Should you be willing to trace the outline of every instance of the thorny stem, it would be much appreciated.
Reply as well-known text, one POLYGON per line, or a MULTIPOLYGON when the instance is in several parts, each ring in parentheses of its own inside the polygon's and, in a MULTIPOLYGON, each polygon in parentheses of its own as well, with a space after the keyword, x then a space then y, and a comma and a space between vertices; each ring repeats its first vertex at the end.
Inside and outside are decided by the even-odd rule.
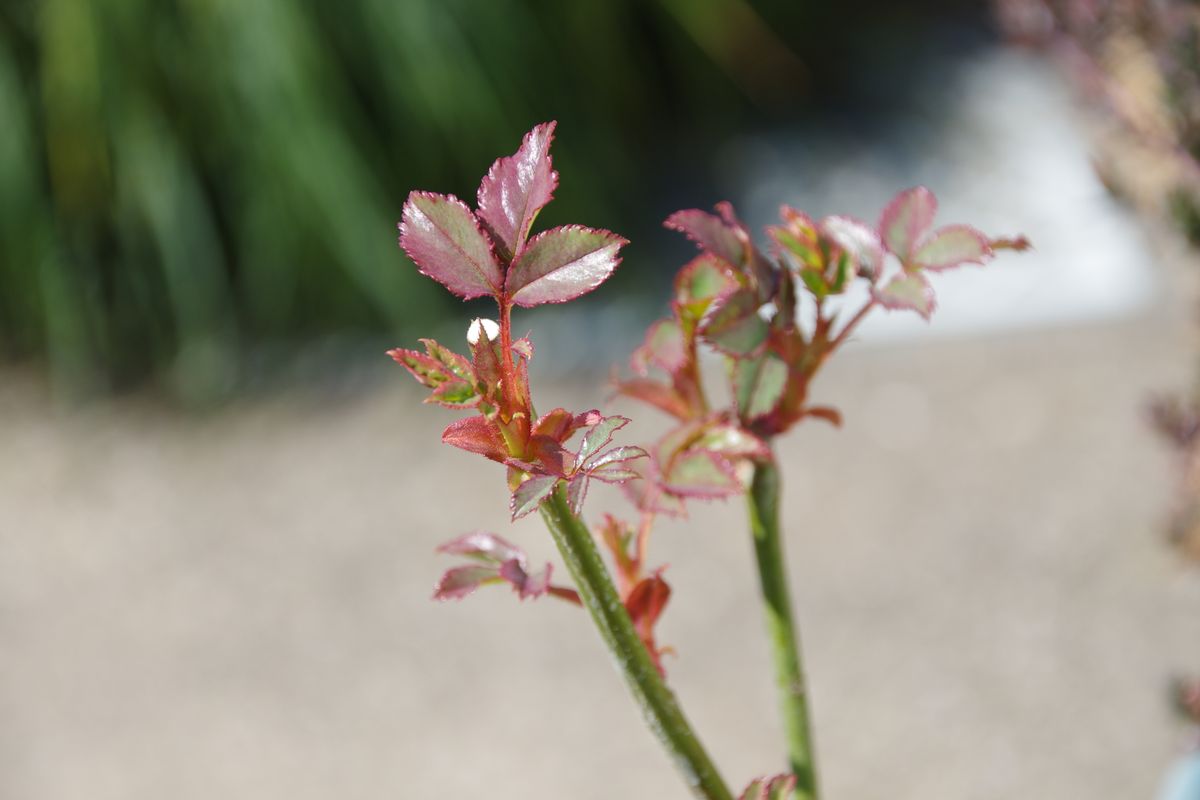
POLYGON ((797 778, 797 800, 819 800, 819 792, 807 693, 797 633, 793 621, 779 521, 780 484, 778 466, 772 461, 756 464, 748 498, 749 512, 768 632, 773 652, 790 768, 797 778))
POLYGON ((663 680, 635 629, 619 597, 590 532, 570 510, 564 487, 561 482, 541 508, 541 513, 574 580, 580 596, 640 707, 649 726, 675 761, 695 797, 705 800, 734 800, 732 795, 685 717, 674 696, 663 680))

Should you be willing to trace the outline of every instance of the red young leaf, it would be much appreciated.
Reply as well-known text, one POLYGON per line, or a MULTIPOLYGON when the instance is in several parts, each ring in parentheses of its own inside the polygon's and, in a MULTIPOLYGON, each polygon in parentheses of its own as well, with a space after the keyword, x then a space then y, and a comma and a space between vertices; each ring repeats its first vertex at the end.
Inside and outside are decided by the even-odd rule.
POLYGON ((899 274, 884 286, 872 288, 872 294, 884 307, 893 310, 902 309, 915 310, 928 321, 936 305, 933 291, 924 275, 917 272, 899 274))
POLYGON ((467 565, 449 569, 436 584, 433 598, 438 600, 461 599, 472 593, 480 586, 501 581, 497 566, 467 565))
POLYGON ((553 169, 549 152, 556 124, 552 121, 538 125, 526 134, 518 150, 514 155, 498 159, 492 166, 480 185, 477 198, 479 218, 488 226, 498 250, 506 261, 510 261, 521 249, 539 211, 551 200, 558 181, 558 174, 553 169))
POLYGON ((906 263, 910 260, 918 243, 932 226, 937 207, 936 198, 930 190, 922 186, 918 186, 899 193, 883 211, 879 225, 881 237, 888 250, 906 263))
POLYGON ((436 552, 454 555, 461 555, 478 560, 499 564, 512 559, 524 560, 525 556, 522 550, 499 536, 485 531, 477 531, 466 534, 439 546, 436 552))
POLYGON ((502 435, 495 425, 484 416, 471 416, 456 421, 447 426, 442 435, 443 442, 465 450, 483 455, 489 459, 503 463, 509 456, 508 450, 502 435))
POLYGON ((739 230, 713 214, 697 209, 689 209, 676 212, 664 221, 664 226, 683 233, 702 249, 723 260, 731 266, 740 267, 745 263, 748 242, 744 239, 739 230))
POLYGON ((486 295, 500 295, 503 283, 503 274, 492 250, 491 244, 468 207, 455 197, 425 192, 411 192, 404 206, 400 226, 400 245, 417 265, 420 272, 440 282, 449 290, 465 299, 486 295))
POLYGON ((659 571, 637 583, 625 599, 625 605, 634 626, 660 674, 666 676, 661 661, 662 652, 657 646, 654 634, 654 628, 670 597, 671 590, 668 584, 662 579, 659 571))
POLYGON ((530 478, 521 484, 512 495, 511 501, 512 519, 515 520, 524 516, 537 509, 552 493, 559 478, 552 475, 539 475, 530 478))
POLYGON ((505 289, 517 305, 528 307, 548 303, 560 303, 574 299, 594 289, 610 276, 620 262, 618 251, 627 241, 614 233, 577 225, 568 225, 544 231, 531 239, 515 260, 507 276, 505 289))
POLYGON ((969 263, 982 264, 992 256, 992 249, 986 236, 971 226, 965 225, 952 225, 938 229, 918 246, 912 258, 914 264, 926 269, 936 271, 948 269, 969 263))

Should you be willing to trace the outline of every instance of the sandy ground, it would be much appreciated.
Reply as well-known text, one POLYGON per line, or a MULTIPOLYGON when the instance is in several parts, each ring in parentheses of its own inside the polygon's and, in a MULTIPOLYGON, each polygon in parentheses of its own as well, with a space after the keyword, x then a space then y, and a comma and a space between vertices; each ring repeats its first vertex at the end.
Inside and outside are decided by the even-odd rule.
MULTIPOLYGON (((454 605, 429 602, 430 586, 447 563, 431 551, 442 540, 481 526, 509 536, 543 559, 553 553, 535 521, 509 526, 500 471, 481 460, 436 444, 450 413, 421 405, 398 370, 394 379, 330 403, 281 398, 251 403, 202 420, 181 418, 136 400, 64 412, 17 375, 0 387, 0 794, 5 800, 279 800, 460 797, 609 799, 686 797, 671 768, 643 727, 585 616, 562 603, 525 603, 498 588, 454 605)), ((1162 545, 1159 532, 1170 489, 1169 461, 1139 416, 1149 392, 1186 384, 1195 358, 1182 289, 1151 312, 1088 326, 888 347, 855 346, 826 376, 817 394, 846 412, 843 432, 811 425, 784 441, 787 527, 828 797, 858 800, 966 800, 1148 798, 1185 736, 1166 711, 1163 683, 1177 669, 1200 667, 1200 576, 1182 568, 1162 545)), ((669 664, 671 681, 732 783, 780 767, 779 734, 741 504, 698 506, 693 527, 663 525, 653 546, 677 592, 661 634, 679 653, 669 664)), ((585 405, 586 386, 543 387, 540 404, 585 405)), ((620 506, 619 497, 597 493, 589 513, 620 506)), ((640 411, 634 438, 653 434, 652 413, 640 411)))

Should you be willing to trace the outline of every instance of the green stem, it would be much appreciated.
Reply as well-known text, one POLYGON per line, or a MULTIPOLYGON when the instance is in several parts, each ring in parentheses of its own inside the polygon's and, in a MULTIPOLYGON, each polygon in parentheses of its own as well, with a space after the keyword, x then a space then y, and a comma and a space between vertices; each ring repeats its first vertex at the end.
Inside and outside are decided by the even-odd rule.
POLYGON ((686 719, 673 694, 666 685, 641 641, 619 597, 590 532, 570 510, 564 486, 561 482, 541 508, 541 513, 575 582, 579 594, 638 703, 648 724, 675 761, 696 798, 706 800, 732 800, 732 795, 686 719))
POLYGON ((791 771, 797 776, 797 800, 817 800, 819 793, 806 686, 797 635, 793 621, 779 521, 780 480, 778 466, 772 461, 756 465, 748 499, 751 530, 753 535, 768 632, 772 646, 791 771))

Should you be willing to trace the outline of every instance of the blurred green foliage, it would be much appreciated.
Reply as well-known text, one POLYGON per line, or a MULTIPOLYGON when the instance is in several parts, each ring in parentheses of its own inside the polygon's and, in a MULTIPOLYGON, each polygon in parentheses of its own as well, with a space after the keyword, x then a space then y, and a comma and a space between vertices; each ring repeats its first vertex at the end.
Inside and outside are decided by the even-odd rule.
POLYGON ((511 152, 531 124, 555 117, 561 122, 555 159, 564 179, 553 214, 634 234, 665 216, 662 194, 711 155, 714 142, 754 120, 793 108, 814 78, 795 53, 829 46, 827 11, 784 0, 333 0, 5 0, 0 9, 0 347, 8 358, 44 360, 58 385, 85 392, 133 385, 158 375, 177 396, 201 402, 222 396, 243 381, 247 352, 266 345, 286 353, 327 334, 387 334, 411 339, 451 302, 412 269, 395 246, 395 222, 407 191, 415 186, 473 197, 475 179, 496 156, 511 152))

